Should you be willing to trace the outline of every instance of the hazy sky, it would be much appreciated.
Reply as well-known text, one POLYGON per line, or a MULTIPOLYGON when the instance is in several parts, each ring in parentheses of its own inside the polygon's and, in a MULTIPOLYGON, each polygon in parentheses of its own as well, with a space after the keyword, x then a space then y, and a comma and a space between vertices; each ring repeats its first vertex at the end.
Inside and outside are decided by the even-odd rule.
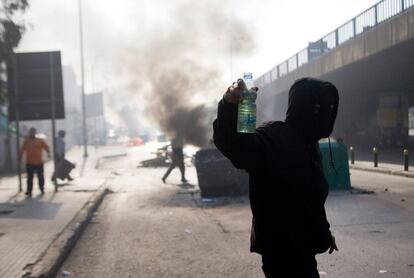
MULTIPOLYGON (((238 76, 245 70, 250 70, 258 76, 303 48, 307 46, 307 42, 316 40, 367 8, 377 2, 376 0, 266 0, 246 0, 230 1, 222 0, 229 3, 224 8, 228 9, 229 20, 233 17, 241 17, 248 23, 257 46, 249 57, 233 57, 234 71, 234 76, 238 76)), ((151 31, 152 24, 169 24, 168 19, 174 15, 170 14, 171 6, 188 1, 182 0, 82 0, 84 7, 86 82, 87 90, 91 90, 92 69, 94 71, 95 87, 102 88, 108 85, 108 78, 114 74, 109 67, 113 59, 117 59, 119 49, 122 43, 137 44, 144 40, 146 32, 151 31)), ((79 48, 77 8, 78 0, 30 0, 31 7, 25 17, 29 27, 19 49, 21 51, 61 50, 64 65, 73 65, 77 73, 79 72, 79 48)), ((230 73, 230 50, 228 50, 228 68, 230 73)), ((217 44, 222 43, 225 38, 217 38, 217 44)), ((196 2, 210 2, 207 0, 192 0, 196 2)), ((140 53, 131 53, 132 56, 140 53)))
MULTIPOLYGON (((140 118, 148 107, 148 99, 159 92, 156 79, 151 76, 154 71, 165 70, 159 76, 174 72, 180 67, 187 70, 180 76, 192 84, 187 84, 189 103, 197 102, 208 102, 218 98, 230 82, 231 72, 233 79, 242 76, 243 71, 252 71, 255 78, 259 76, 307 46, 308 42, 317 40, 330 32, 377 2, 375 0, 193 0, 82 0, 84 25, 85 71, 85 86, 87 92, 105 90, 105 102, 113 116, 122 110, 135 111, 136 115, 130 115, 130 118, 140 118), (193 97, 191 90, 205 76, 214 80, 201 89, 193 97), (191 76, 193 69, 197 70, 196 78, 191 76)), ((73 67, 80 82, 79 22, 78 17, 78 0, 30 0, 31 7, 24 16, 28 27, 18 51, 37 51, 58 50, 62 51, 62 63, 73 67)))

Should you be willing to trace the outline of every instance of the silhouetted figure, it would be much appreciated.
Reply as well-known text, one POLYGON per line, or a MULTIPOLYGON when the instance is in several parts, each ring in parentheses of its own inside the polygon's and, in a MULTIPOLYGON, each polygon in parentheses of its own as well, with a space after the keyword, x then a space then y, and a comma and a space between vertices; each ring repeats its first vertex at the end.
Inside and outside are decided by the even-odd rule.
POLYGON ((263 269, 266 277, 308 278, 319 277, 315 255, 329 251, 338 250, 327 219, 324 204, 328 194, 329 187, 324 177, 318 140, 330 136, 336 118, 339 100, 338 91, 332 83, 310 78, 304 78, 295 82, 289 92, 289 103, 285 121, 269 122, 256 129, 255 134, 237 133, 237 105, 240 101, 242 81, 241 79, 228 89, 218 106, 218 116, 214 123, 214 141, 218 149, 231 160, 235 167, 246 170, 250 177, 250 202, 253 215, 251 238, 251 251, 262 255, 263 269))
POLYGON ((26 161, 27 183, 27 189, 26 194, 28 197, 32 197, 33 179, 34 173, 38 174, 37 175, 40 190, 43 195, 44 193, 44 165, 42 157, 42 150, 46 151, 50 159, 50 151, 48 146, 45 141, 39 138, 36 138, 36 134, 37 132, 35 128, 30 128, 28 137, 24 141, 20 153, 20 162, 25 152, 26 154, 26 161))
POLYGON ((167 178, 173 169, 177 166, 179 167, 181 174, 181 181, 183 182, 187 182, 187 180, 185 177, 185 170, 184 159, 183 148, 184 144, 183 139, 177 136, 171 140, 171 144, 172 150, 171 159, 172 161, 170 166, 165 174, 162 179, 162 180, 165 184, 167 178))
MULTIPOLYGON (((56 165, 58 166, 62 163, 64 162, 66 149, 66 144, 64 139, 66 135, 66 133, 63 129, 58 132, 58 137, 56 138, 55 153, 55 157, 56 165)), ((64 176, 63 176, 59 178, 66 179, 71 182, 73 179, 70 175, 68 171, 64 176)), ((53 181, 55 181, 57 177, 55 172, 54 172, 51 179, 53 181)))

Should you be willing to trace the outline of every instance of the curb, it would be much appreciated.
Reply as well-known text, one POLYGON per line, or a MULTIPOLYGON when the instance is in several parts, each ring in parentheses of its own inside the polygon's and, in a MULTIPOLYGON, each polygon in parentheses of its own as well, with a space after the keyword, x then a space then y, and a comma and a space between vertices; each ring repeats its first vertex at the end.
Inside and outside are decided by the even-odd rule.
POLYGON ((51 278, 55 276, 65 260, 87 226, 93 216, 93 214, 97 209, 103 200, 105 196, 109 191, 107 187, 99 189, 95 194, 93 194, 86 203, 57 237, 53 241, 44 253, 40 256, 36 262, 25 267, 22 278, 51 278))
POLYGON ((362 166, 358 166, 350 164, 349 163, 349 168, 351 169, 365 171, 379 173, 393 175, 397 176, 401 176, 410 178, 414 178, 414 173, 407 172, 401 171, 397 171, 388 169, 380 168, 374 169, 376 168, 370 168, 362 166))
POLYGON ((127 156, 127 153, 119 153, 121 154, 116 154, 103 156, 97 160, 97 162, 95 166, 95 169, 98 169, 99 168, 101 163, 106 159, 116 158, 120 157, 127 156))

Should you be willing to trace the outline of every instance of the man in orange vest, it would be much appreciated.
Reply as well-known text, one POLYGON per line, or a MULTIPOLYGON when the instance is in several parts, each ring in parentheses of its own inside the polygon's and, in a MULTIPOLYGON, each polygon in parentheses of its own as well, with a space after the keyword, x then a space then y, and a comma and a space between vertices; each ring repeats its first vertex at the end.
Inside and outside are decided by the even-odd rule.
POLYGON ((28 197, 32 197, 33 177, 35 172, 37 175, 40 190, 43 195, 44 193, 44 165, 42 157, 42 152, 44 149, 47 153, 49 158, 51 157, 49 148, 45 141, 39 138, 36 138, 36 134, 37 132, 35 128, 30 128, 28 137, 24 141, 20 153, 20 161, 21 161, 23 154, 26 153, 26 161, 27 183, 27 190, 26 194, 28 197))

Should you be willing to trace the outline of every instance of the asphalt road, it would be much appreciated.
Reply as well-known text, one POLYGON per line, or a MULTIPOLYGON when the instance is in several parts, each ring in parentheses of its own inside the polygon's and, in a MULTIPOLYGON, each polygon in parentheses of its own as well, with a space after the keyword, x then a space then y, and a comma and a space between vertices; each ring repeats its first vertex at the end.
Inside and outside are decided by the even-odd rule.
MULTIPOLYGON (((102 170, 113 172, 110 186, 112 193, 107 196, 83 235, 61 269, 70 272, 71 277, 186 277, 190 278, 199 277, 262 277, 260 256, 249 253, 250 213, 247 197, 218 199, 211 203, 203 203, 197 192, 195 167, 187 167, 189 185, 181 185, 178 169, 174 170, 166 184, 161 183, 161 177, 166 168, 137 168, 139 161, 151 157, 146 148, 133 148, 128 156, 108 161, 102 165, 102 170)), ((327 205, 327 211, 340 251, 331 255, 325 254, 318 256, 319 269, 322 277, 348 278, 387 277, 414 278, 414 179, 356 171, 352 171, 352 183, 358 188, 373 191, 369 194, 342 192, 331 192, 327 205)))

